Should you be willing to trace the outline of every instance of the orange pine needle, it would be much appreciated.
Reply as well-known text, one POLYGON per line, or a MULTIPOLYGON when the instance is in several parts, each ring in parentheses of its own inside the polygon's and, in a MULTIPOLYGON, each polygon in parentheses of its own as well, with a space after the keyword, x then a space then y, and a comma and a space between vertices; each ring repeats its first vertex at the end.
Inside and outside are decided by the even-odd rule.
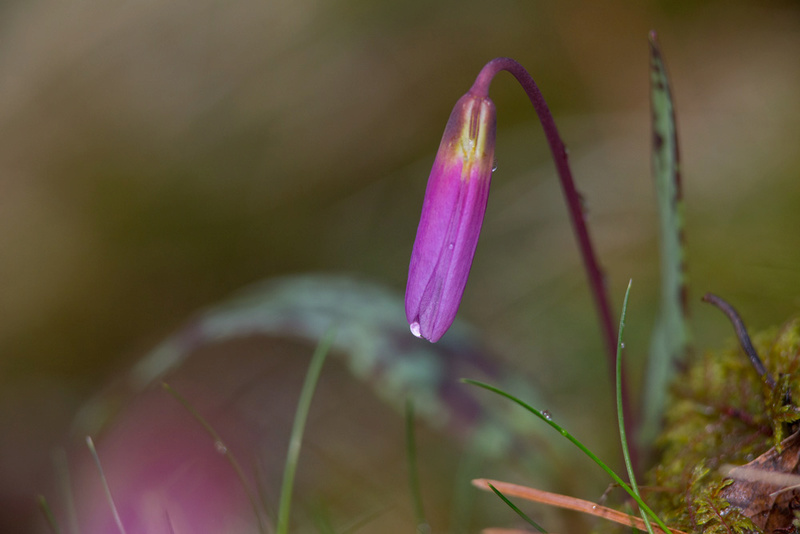
POLYGON ((504 528, 488 528, 481 530, 482 534, 531 534, 531 531, 518 529, 504 528))
MULTIPOLYGON (((506 496, 513 496, 565 509, 573 510, 591 515, 624 525, 633 527, 646 532, 646 526, 643 520, 616 510, 577 498, 504 482, 487 479, 473 479, 472 484, 482 490, 491 491, 490 484, 506 496)), ((679 530, 672 529, 670 534, 687 534, 679 530)), ((489 531, 498 534, 502 532, 516 532, 514 531, 493 530, 489 531)), ((655 532, 664 532, 656 525, 652 525, 655 532)))

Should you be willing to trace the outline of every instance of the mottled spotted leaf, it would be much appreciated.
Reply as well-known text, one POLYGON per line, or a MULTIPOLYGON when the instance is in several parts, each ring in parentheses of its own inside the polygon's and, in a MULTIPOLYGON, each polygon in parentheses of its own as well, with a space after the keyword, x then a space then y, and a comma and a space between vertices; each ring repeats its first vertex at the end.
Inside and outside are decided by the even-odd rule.
MULTIPOLYGON (((135 394, 181 366, 196 351, 208 345, 255 337, 301 339, 314 346, 329 328, 337 330, 331 356, 342 359, 353 375, 371 388, 377 396, 401 413, 408 399, 413 400, 418 416, 430 425, 458 438, 464 443, 471 442, 483 455, 504 456, 512 449, 521 450, 521 441, 539 433, 537 429, 504 403, 492 403, 458 381, 461 377, 478 378, 504 384, 525 398, 535 400, 537 396, 523 377, 504 371, 465 323, 457 321, 449 333, 436 345, 416 338, 408 330, 401 296, 380 285, 346 276, 309 275, 275 279, 245 289, 230 299, 200 314, 141 360, 129 373, 125 390, 135 394)), ((84 412, 83 433, 91 433, 101 427, 122 399, 107 395, 90 404, 84 412)))
POLYGON ((683 209, 675 116, 670 86, 662 56, 654 32, 651 32, 650 39, 652 133, 653 137, 652 167, 656 188, 660 221, 661 293, 658 316, 652 336, 645 391, 645 411, 642 437, 648 441, 654 437, 660 426, 668 384, 674 375, 675 363, 685 356, 688 349, 689 333, 686 321, 686 289, 683 232, 683 209))

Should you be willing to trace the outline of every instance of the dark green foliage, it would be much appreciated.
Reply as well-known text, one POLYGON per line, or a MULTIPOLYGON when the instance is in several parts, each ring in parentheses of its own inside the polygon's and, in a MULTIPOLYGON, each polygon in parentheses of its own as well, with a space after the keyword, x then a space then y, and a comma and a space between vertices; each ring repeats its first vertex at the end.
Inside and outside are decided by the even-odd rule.
MULTIPOLYGON (((730 505, 720 494, 721 490, 733 482, 728 479, 717 485, 703 487, 693 504, 697 507, 694 516, 696 529, 707 534, 728 534, 754 532, 760 531, 739 509, 730 505)), ((697 488, 701 479, 708 473, 708 469, 701 469, 697 472, 702 473, 692 486, 697 488)))
POLYGON ((779 329, 771 329, 753 336, 753 343, 767 368, 778 380, 774 389, 770 389, 758 375, 738 345, 719 352, 708 352, 690 363, 678 378, 672 390, 673 398, 666 413, 666 428, 657 443, 662 456, 649 481, 662 490, 654 493, 649 501, 669 524, 687 531, 702 532, 737 532, 758 531, 750 521, 721 498, 719 493, 727 483, 719 471, 724 464, 742 465, 750 462, 773 447, 780 448, 780 442, 792 428, 790 424, 799 420, 800 380, 797 369, 800 364, 800 319, 794 319, 779 329))

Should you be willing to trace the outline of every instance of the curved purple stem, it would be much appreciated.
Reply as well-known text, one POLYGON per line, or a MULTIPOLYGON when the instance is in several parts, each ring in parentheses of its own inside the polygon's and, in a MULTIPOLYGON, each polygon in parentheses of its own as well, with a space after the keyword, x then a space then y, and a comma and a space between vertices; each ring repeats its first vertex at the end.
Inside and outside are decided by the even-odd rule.
MULTIPOLYGON (((548 106, 533 78, 519 63, 510 58, 501 57, 492 60, 483 67, 470 91, 479 95, 488 96, 489 85, 496 74, 504 70, 512 74, 520 84, 532 103, 539 118, 550 147, 567 205, 574 232, 576 236, 600 321, 612 383, 615 376, 615 363, 617 348, 617 331, 602 270, 595 254, 586 224, 580 195, 576 189, 568 162, 567 152, 548 106)), ((625 375, 623 368, 621 383, 623 412, 631 435, 637 435, 638 424, 631 407, 625 375)), ((638 465, 633 454, 634 465, 638 465)))

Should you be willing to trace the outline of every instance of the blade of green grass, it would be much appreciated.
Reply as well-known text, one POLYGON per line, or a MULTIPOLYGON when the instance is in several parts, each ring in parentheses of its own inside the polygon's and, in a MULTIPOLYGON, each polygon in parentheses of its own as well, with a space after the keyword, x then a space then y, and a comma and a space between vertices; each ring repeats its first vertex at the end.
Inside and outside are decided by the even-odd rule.
POLYGON ((340 534, 354 534, 359 530, 377 519, 388 511, 388 507, 385 508, 377 509, 364 515, 360 518, 357 519, 350 524, 341 529, 340 534))
MULTIPOLYGON (((629 479, 631 488, 637 497, 641 498, 635 476, 635 474, 629 451, 625 428, 622 397, 622 390, 621 386, 622 382, 622 363, 623 334, 625 325, 628 301, 632 284, 632 280, 630 280, 628 285, 626 291, 619 323, 616 359, 616 401, 620 438, 624 461, 629 479)), ((642 510, 640 510, 641 515, 649 534, 654 534, 652 527, 646 513, 642 510)))
POLYGON ((62 447, 58 447, 53 450, 52 456, 52 460, 58 483, 58 489, 64 504, 66 519, 67 531, 71 534, 79 534, 77 515, 72 488, 70 469, 66 452, 62 447))
MULTIPOLYGON (((566 510, 571 510, 606 520, 642 531, 646 530, 644 522, 639 518, 618 510, 601 505, 593 502, 562 494, 549 492, 525 486, 489 479, 476 479, 471 482, 474 487, 487 491, 491 491, 488 485, 490 483, 508 495, 566 510)), ((678 529, 672 529, 664 534, 688 534, 678 529)))
POLYGON ((234 470, 248 497, 258 522, 259 532, 263 534, 269 531, 263 520, 258 501, 252 491, 242 468, 238 461, 217 431, 213 427, 194 407, 190 402, 166 382, 162 382, 162 388, 183 405, 186 409, 203 427, 213 440, 214 446, 218 451, 222 451, 227 460, 234 470))
POLYGON ((604 462, 565 429, 556 423, 549 414, 545 415, 544 413, 512 395, 496 387, 477 381, 469 379, 462 379, 462 382, 480 387, 495 393, 512 401, 536 416, 549 425, 577 447, 601 468, 635 500, 642 510, 643 510, 666 532, 670 531, 663 522, 647 504, 634 492, 630 486, 626 483, 604 462))
POLYGON ((660 223, 661 288, 660 307, 652 336, 645 384, 644 415, 641 434, 637 436, 644 443, 651 443, 660 428, 668 385, 674 375, 676 362, 684 357, 689 349, 689 329, 687 319, 683 204, 681 188, 677 132, 674 108, 668 76, 654 31, 650 33, 651 98, 653 147, 652 152, 652 170, 655 183, 660 223))
POLYGON ((321 534, 337 534, 336 530, 334 527, 328 510, 324 503, 320 502, 314 504, 312 508, 312 518, 317 530, 321 534))
POLYGON ((106 497, 114 518, 115 522, 120 534, 126 534, 126 531, 120 517, 112 495, 103 469, 93 441, 91 436, 86 436, 86 444, 95 463, 99 473, 106 497))
POLYGON ((529 517, 520 509, 515 505, 502 493, 493 485, 490 482, 488 485, 491 490, 507 505, 524 520, 530 524, 540 532, 546 534, 547 531, 532 519, 529 517))
POLYGON ((314 392, 325 360, 335 337, 335 331, 332 327, 324 334, 313 355, 302 387, 290 438, 280 495, 276 534, 288 534, 289 520, 293 487, 306 422, 314 392))
POLYGON ((406 429, 406 446, 410 492, 418 531, 428 524, 425 518, 418 468, 416 453, 415 426, 414 407, 412 399, 408 399, 406 403, 406 411, 405 415, 406 429))
POLYGON ((52 511, 48 504, 46 498, 42 495, 37 496, 37 502, 53 534, 60 534, 60 529, 52 511))
POLYGON ((472 531, 470 525, 474 512, 475 493, 470 486, 471 480, 477 477, 482 470, 483 461, 485 457, 480 453, 480 447, 476 446, 473 439, 466 444, 459 460, 457 471, 453 479, 453 488, 452 505, 450 511, 450 534, 465 534, 472 531))
MULTIPOLYGON (((259 460, 254 470, 255 487, 254 491, 255 495, 254 497, 261 506, 263 510, 266 518, 273 518, 277 517, 277 512, 274 507, 275 503, 271 503, 268 496, 269 492, 267 489, 268 485, 263 463, 259 460)), ((272 534, 274 525, 270 524, 268 532, 272 534)))

